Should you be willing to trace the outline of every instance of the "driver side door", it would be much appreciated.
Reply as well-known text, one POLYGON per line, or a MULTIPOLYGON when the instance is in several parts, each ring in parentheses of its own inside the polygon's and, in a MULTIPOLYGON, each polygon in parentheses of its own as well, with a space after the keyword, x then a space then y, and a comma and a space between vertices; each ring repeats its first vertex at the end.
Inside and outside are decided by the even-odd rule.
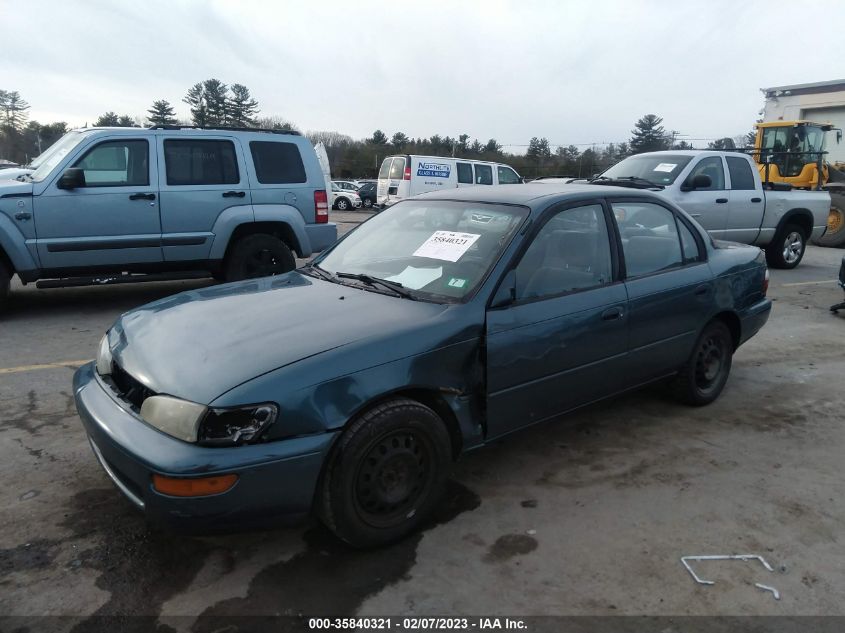
POLYGON ((509 305, 488 309, 486 323, 486 349, 488 440, 554 416, 621 390, 625 383, 620 368, 627 352, 628 323, 626 290, 619 277, 615 242, 611 242, 610 219, 604 203, 596 202, 552 210, 535 234, 513 271, 514 299, 509 305))

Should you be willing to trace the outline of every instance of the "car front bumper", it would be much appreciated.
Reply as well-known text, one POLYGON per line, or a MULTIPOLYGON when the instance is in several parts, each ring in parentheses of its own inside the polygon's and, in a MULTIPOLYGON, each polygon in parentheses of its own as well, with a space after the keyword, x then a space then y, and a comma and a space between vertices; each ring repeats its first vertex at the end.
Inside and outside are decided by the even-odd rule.
POLYGON ((73 389, 76 406, 96 458, 114 483, 135 506, 142 510, 151 522, 171 527, 199 531, 240 528, 255 525, 297 521, 308 515, 322 466, 336 433, 330 433, 230 448, 211 448, 180 441, 154 429, 125 407, 95 372, 93 362, 78 369, 74 376, 73 389), (227 492, 201 497, 176 497, 157 492, 152 485, 153 473, 173 477, 201 477, 231 473, 239 476, 237 482, 227 492))
POLYGON ((757 333, 767 322, 771 312, 772 304, 771 299, 763 298, 748 308, 740 315, 741 329, 740 344, 744 343, 757 333))

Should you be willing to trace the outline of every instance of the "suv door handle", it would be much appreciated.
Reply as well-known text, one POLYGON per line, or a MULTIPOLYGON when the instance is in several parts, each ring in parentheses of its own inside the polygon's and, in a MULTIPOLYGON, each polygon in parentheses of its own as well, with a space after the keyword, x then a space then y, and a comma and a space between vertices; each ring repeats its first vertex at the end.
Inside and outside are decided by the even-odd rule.
POLYGON ((157 196, 153 193, 134 193, 129 196, 129 200, 137 200, 141 199, 148 200, 155 200, 157 196))
POLYGON ((755 198, 751 198, 751 202, 754 203, 758 203, 762 202, 762 199, 758 197, 753 197, 755 198))
POLYGON ((719 198, 714 201, 719 204, 727 203, 729 199, 725 198, 719 198))
POLYGON ((15 214, 15 218, 18 220, 25 221, 31 219, 32 215, 31 213, 22 211, 15 214))
POLYGON ((604 321, 609 321, 619 319, 623 316, 624 312, 622 307, 617 306, 606 310, 601 314, 601 319, 604 321))
POLYGON ((245 192, 243 191, 229 191, 222 193, 222 197, 237 197, 241 198, 245 197, 245 192))

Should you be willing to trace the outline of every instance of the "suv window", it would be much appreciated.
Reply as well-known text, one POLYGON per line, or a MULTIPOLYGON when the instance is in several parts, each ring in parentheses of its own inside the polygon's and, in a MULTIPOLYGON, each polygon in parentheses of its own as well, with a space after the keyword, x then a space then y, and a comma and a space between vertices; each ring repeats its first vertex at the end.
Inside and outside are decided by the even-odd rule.
POLYGON ((683 265, 684 261, 675 216, 669 209, 657 204, 645 202, 625 202, 612 205, 619 226, 628 277, 642 276, 683 265))
POLYGON ((240 180, 235 149, 232 141, 216 140, 190 140, 165 140, 164 145, 167 185, 195 185, 238 184, 240 180))
POLYGON ((96 145, 85 153, 73 166, 84 171, 86 187, 141 186, 149 186, 149 149, 148 142, 144 140, 121 140, 117 141, 107 141, 96 145))
POLYGON ((468 163, 457 162, 457 175, 458 183, 467 184, 473 184, 473 176, 472 165, 468 163))
POLYGON ((499 165, 497 168, 498 184, 520 184, 520 179, 514 170, 509 167, 499 165))
POLYGON ((517 299, 541 298, 594 287, 608 283, 612 280, 611 254, 608 232, 602 207, 599 203, 586 206, 563 210, 552 217, 539 231, 516 268, 516 291, 517 299))
POLYGON ((492 167, 489 165, 475 164, 475 183, 482 185, 493 185, 492 172, 492 167))
POLYGON ((249 144, 258 182, 262 184, 303 183, 307 181, 306 173, 297 144, 285 142, 251 141, 249 144))
POLYGON ((710 177, 712 185, 708 188, 699 188, 698 191, 704 191, 725 190, 725 185, 724 170, 721 158, 719 156, 703 158, 698 164, 694 166, 684 183, 690 185, 697 175, 706 175, 710 177))
POLYGON ((746 159, 739 157, 726 157, 731 181, 731 190, 755 190, 755 183, 752 170, 750 164, 746 159))

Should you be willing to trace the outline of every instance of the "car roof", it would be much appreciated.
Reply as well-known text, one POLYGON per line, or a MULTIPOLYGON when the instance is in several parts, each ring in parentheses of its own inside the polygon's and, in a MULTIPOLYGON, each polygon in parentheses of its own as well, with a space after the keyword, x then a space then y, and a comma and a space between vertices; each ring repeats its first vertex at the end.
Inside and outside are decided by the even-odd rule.
POLYGON ((542 183, 532 184, 533 183, 496 186, 475 186, 420 194, 413 199, 465 201, 521 205, 534 208, 562 201, 588 199, 599 197, 638 197, 664 200, 650 191, 645 190, 603 185, 582 184, 542 183))
POLYGON ((281 130, 272 130, 256 128, 228 128, 224 127, 212 128, 202 128, 171 126, 161 127, 99 127, 77 128, 69 131, 75 133, 85 133, 106 132, 110 134, 143 135, 192 136, 245 136, 289 142, 308 142, 307 138, 296 132, 281 130))

